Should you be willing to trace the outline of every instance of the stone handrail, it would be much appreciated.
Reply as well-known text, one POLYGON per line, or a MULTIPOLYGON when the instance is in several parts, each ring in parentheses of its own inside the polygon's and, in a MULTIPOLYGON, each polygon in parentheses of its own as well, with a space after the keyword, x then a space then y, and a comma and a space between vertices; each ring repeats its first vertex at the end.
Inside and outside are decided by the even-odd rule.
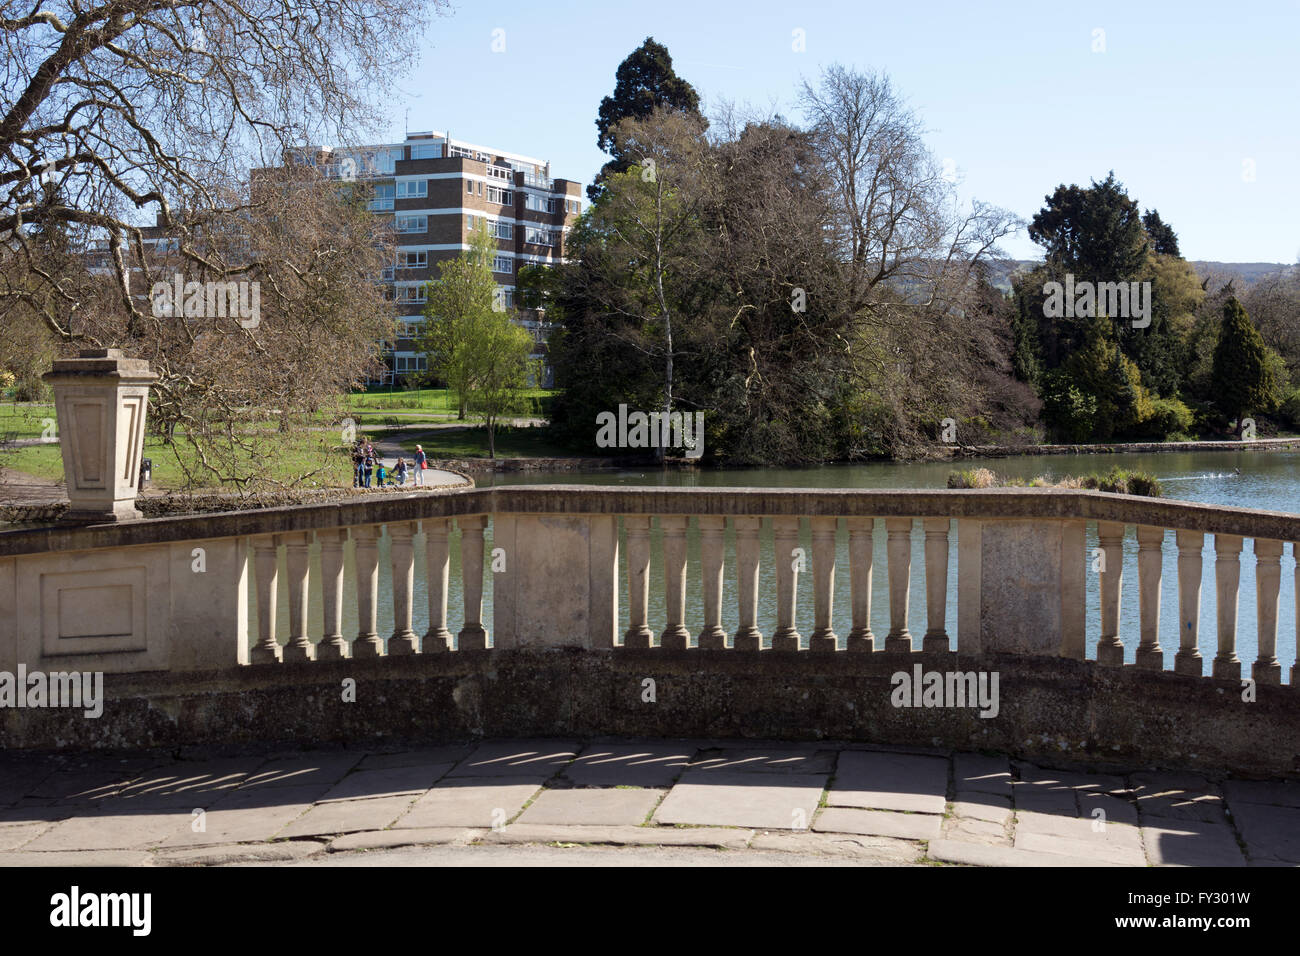
POLYGON ((1139 596, 1138 669, 1163 669, 1159 630, 1162 543, 1167 529, 1176 532, 1181 643, 1174 670, 1193 677, 1204 672, 1197 646, 1204 534, 1214 534, 1218 649, 1210 674, 1218 680, 1241 678, 1235 632, 1242 540, 1255 539, 1259 652, 1250 674, 1261 683, 1282 683, 1276 649, 1283 542, 1300 542, 1300 515, 1061 489, 916 490, 680 489, 551 485, 418 493, 251 511, 0 532, 0 671, 20 661, 30 666, 76 666, 115 671, 194 670, 239 664, 381 656, 388 655, 551 646, 651 648, 656 644, 648 623, 652 517, 660 518, 666 626, 658 637, 663 649, 727 649, 720 613, 725 575, 736 575, 739 621, 732 652, 762 649, 756 614, 760 563, 775 559, 777 618, 770 649, 794 653, 802 644, 794 619, 800 575, 789 559, 803 518, 810 519, 814 628, 807 645, 811 652, 836 652, 841 644, 831 628, 839 518, 846 522, 852 627, 842 646, 849 652, 949 651, 947 620, 949 542, 954 518, 958 544, 958 652, 1085 656, 1087 522, 1096 521, 1101 565, 1099 665, 1125 663, 1119 632, 1124 531, 1137 526, 1139 596), (889 629, 881 640, 871 632, 874 519, 884 521, 889 629), (908 627, 914 519, 922 522, 927 627, 918 646, 908 627), (686 621, 687 532, 693 518, 700 532, 703 621, 686 621), (416 532, 425 533, 430 626, 422 636, 411 627, 416 532), (447 615, 452 520, 461 531, 463 622, 453 633, 447 615), (307 635, 312 535, 321 548, 324 634, 318 643, 307 635), (342 635, 344 541, 354 542, 359 634, 342 635), (393 586, 393 630, 377 619, 381 525, 388 530, 393 586), (493 519, 492 548, 502 548, 509 560, 495 579, 493 620, 482 620, 487 519, 493 519), (289 634, 282 644, 275 632, 279 573, 288 574, 289 634), (619 621, 619 518, 626 532, 628 621, 619 621), (258 644, 249 650, 248 574, 257 593, 258 644), (771 520, 776 555, 759 555, 762 520, 771 520), (735 567, 723 566, 727 519, 736 533, 735 567))

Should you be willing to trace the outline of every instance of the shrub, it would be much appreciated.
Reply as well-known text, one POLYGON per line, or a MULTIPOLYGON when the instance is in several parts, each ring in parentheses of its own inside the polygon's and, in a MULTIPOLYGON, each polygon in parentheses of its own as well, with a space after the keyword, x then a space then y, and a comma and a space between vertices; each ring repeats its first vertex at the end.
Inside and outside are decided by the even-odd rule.
POLYGON ((981 468, 950 472, 947 482, 947 488, 986 488, 993 487, 997 484, 998 478, 991 470, 981 468))
POLYGON ((1192 430, 1194 419, 1192 410, 1177 398, 1156 398, 1151 403, 1151 414, 1140 423, 1136 434, 1140 437, 1156 441, 1168 440, 1169 436, 1175 434, 1184 434, 1192 430))

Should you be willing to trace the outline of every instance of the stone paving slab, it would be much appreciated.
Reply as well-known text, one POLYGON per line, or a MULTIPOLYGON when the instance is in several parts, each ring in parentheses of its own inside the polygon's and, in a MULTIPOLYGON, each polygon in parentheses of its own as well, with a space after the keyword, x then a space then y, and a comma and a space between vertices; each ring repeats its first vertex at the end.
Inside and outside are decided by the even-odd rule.
POLYGON ((10 851, 18 849, 50 829, 55 825, 51 823, 40 821, 0 827, 0 851, 10 851))
POLYGON ((1267 804, 1300 809, 1300 782, 1260 781, 1227 781, 1224 787, 1224 793, 1231 806, 1240 803, 1267 804))
POLYGON ((29 792, 28 796, 71 805, 85 805, 92 804, 119 793, 132 779, 131 775, 126 775, 93 771, 59 771, 49 775, 29 792))
POLYGON ((615 786, 622 785, 661 788, 669 787, 687 767, 696 751, 695 747, 655 743, 646 745, 598 744, 586 747, 563 771, 562 777, 584 786, 615 786))
POLYGON ((57 868, 80 867, 131 867, 152 865, 152 856, 149 852, 140 850, 99 850, 95 851, 32 852, 23 851, 0 853, 0 867, 38 867, 57 868))
POLYGON ((749 849, 804 854, 823 854, 830 857, 850 858, 863 865, 908 865, 918 862, 922 854, 921 849, 915 842, 887 837, 833 833, 799 832, 772 832, 764 831, 756 834, 749 844, 749 849))
POLYGON ((754 835, 753 829, 735 828, 648 826, 590 826, 576 827, 544 825, 512 824, 500 830, 491 830, 483 835, 483 843, 574 843, 640 846, 692 846, 739 850, 746 848, 754 835))
POLYGON ((358 800, 318 803, 275 835, 278 839, 341 834, 351 832, 383 829, 394 823, 411 805, 415 798, 411 795, 400 795, 358 800))
POLYGON ((954 788, 958 791, 974 791, 1010 797, 1012 781, 1010 762, 1006 757, 967 753, 958 753, 953 755, 953 770, 954 788))
POLYGON ((1003 825, 1010 821, 1012 814, 1010 797, 986 792, 965 792, 959 791, 952 802, 952 812, 954 816, 988 821, 1003 825))
POLYGON ((1062 855, 1102 863, 1125 866, 1146 866, 1147 861, 1140 840, 1134 845, 1124 845, 1098 838, 1099 834, 1094 834, 1094 839, 1079 839, 1032 832, 1020 831, 1015 836, 1014 847, 1021 850, 1062 855))
POLYGON ((1074 839, 1086 842, 1096 840, 1130 848, 1141 848, 1140 830, 1134 826, 1111 822, 1105 822, 1089 817, 1068 817, 1060 815, 1033 813, 1017 813, 1016 833, 1034 833, 1047 836, 1074 839))
POLYGON ((466 844, 482 838, 486 831, 481 828, 449 827, 394 829, 353 833, 340 836, 329 843, 328 848, 330 852, 373 849, 382 849, 413 845, 433 845, 466 844))
POLYGON ((991 845, 1009 846, 1011 842, 1008 828, 1004 825, 986 820, 971 818, 952 817, 944 820, 941 832, 943 838, 947 839, 991 845))
POLYGON ((47 778, 54 772, 54 768, 47 765, 23 764, 0 767, 0 806, 7 806, 30 794, 47 778))
POLYGON ((655 812, 654 822, 662 824, 680 824, 754 827, 768 829, 807 829, 819 802, 828 776, 819 774, 764 774, 740 772, 692 771, 682 777, 655 812))
POLYGON ((258 758, 233 758, 201 762, 177 762, 149 770, 139 775, 110 799, 122 801, 136 801, 132 805, 143 806, 147 801, 173 797, 182 798, 202 794, 208 802, 216 798, 210 794, 219 794, 238 787, 247 781, 250 774, 265 762, 258 758))
POLYGON ((1218 788, 1205 777, 1199 774, 1182 772, 1166 772, 1140 771, 1130 775, 1131 788, 1138 797, 1174 793, 1216 793, 1218 788))
POLYGON ((393 824, 399 828, 464 827, 501 827, 517 815, 527 801, 537 793, 545 778, 537 774, 529 779, 510 774, 503 777, 469 778, 445 778, 417 800, 403 817, 393 824))
POLYGON ((728 748, 701 751, 689 766, 692 771, 760 772, 775 773, 807 773, 828 774, 834 769, 836 752, 829 750, 811 751, 806 749, 728 748))
POLYGON ((1185 821, 1163 821, 1161 826, 1145 825, 1142 830, 1143 841, 1149 863, 1158 866, 1190 866, 1194 867, 1215 866, 1244 866, 1246 862, 1232 829, 1225 825, 1185 821))
POLYGON ((278 786, 248 791, 235 791, 217 801, 205 814, 201 830, 195 830, 193 821, 183 825, 181 830, 162 842, 163 847, 178 847, 267 841, 294 819, 306 812, 328 787, 324 784, 292 787, 278 786))
POLYGON ((1239 803, 1234 808, 1233 818, 1239 832, 1246 845, 1246 851, 1249 858, 1278 860, 1291 863, 1300 863, 1300 808, 1248 803, 1239 803))
POLYGON ((153 865, 168 866, 226 865, 238 863, 261 863, 297 861, 323 852, 327 846, 323 841, 299 840, 257 844, 232 844, 193 848, 160 850, 152 854, 153 865))
POLYGON ((1104 792, 1123 789, 1125 785, 1123 779, 1117 776, 1102 774, 1092 774, 1054 770, 1027 763, 1017 762, 1021 784, 1031 784, 1038 788, 1051 789, 1090 789, 1104 792))
POLYGON ((828 806, 865 808, 939 814, 944 811, 948 781, 948 761, 934 757, 874 752, 843 752, 839 757, 834 784, 828 796, 828 806))
POLYGON ((158 845, 166 838, 182 828, 188 829, 193 818, 189 812, 181 811, 156 813, 144 812, 121 812, 101 810, 80 815, 57 824, 25 846, 25 850, 38 851, 142 849, 158 845))
POLYGON ((927 854, 929 858, 944 862, 986 867, 1093 867, 1114 865, 1092 859, 1072 857, 1053 853, 1043 853, 1010 847, 984 845, 943 839, 930 842, 927 854))
POLYGON ((403 795, 416 796, 432 788, 438 780, 447 774, 454 765, 450 763, 428 765, 423 764, 372 770, 359 770, 349 774, 335 785, 321 798, 321 802, 389 797, 403 795))
POLYGON ((301 756, 267 761, 250 774, 241 785, 241 789, 271 789, 281 787, 299 787, 307 785, 332 785, 337 783, 360 762, 363 756, 360 752, 317 756, 301 756))
POLYGON ((1077 791, 1079 803, 1079 817, 1090 820, 1099 820, 1107 825, 1117 823, 1135 826, 1139 823, 1138 809, 1131 801, 1089 790, 1077 791), (1102 811, 1101 817, 1097 813, 1098 809, 1102 811))
POLYGON ((1139 797, 1137 806, 1144 820, 1149 818, 1171 820, 1187 820, 1216 823, 1227 823, 1222 799, 1216 795, 1201 793, 1163 794, 1139 797))
POLYGON ((548 778, 568 766, 580 751, 577 741, 523 740, 524 741, 492 742, 479 746, 450 772, 450 777, 478 777, 515 776, 548 778))
POLYGON ((841 808, 826 808, 819 814, 813 826, 814 831, 821 832, 851 833, 917 840, 932 840, 939 839, 943 818, 939 815, 841 808))
POLYGON ((453 745, 449 746, 367 754, 356 769, 360 771, 381 770, 425 765, 456 764, 470 755, 475 747, 471 745, 453 745))
POLYGON ((1041 789, 1019 785, 1013 791, 1013 799, 1017 812, 1031 812, 1045 814, 1063 815, 1072 817, 1077 815, 1079 811, 1078 802, 1074 791, 1070 789, 1058 790, 1041 789))
POLYGON ((654 789, 579 789, 549 790, 543 791, 518 818, 518 823, 545 825, 573 825, 640 826, 664 796, 665 791, 654 789))

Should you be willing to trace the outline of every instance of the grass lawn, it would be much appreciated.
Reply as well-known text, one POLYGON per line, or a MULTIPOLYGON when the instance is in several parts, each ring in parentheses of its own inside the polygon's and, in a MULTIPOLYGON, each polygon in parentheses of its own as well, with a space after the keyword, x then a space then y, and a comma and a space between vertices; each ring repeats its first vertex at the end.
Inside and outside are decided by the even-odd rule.
MULTIPOLYGON (((398 442, 405 452, 413 456, 417 442, 423 446, 425 453, 432 459, 459 458, 488 458, 487 431, 482 426, 460 430, 437 431, 421 435, 413 432, 368 431, 367 435, 372 441, 393 439, 398 442)), ((497 458, 564 457, 573 456, 572 451, 552 442, 546 428, 512 428, 498 427, 495 436, 495 449, 497 458)))
MULTIPOLYGON (((395 390, 391 392, 378 387, 374 391, 352 393, 344 398, 345 411, 356 413, 374 413, 416 411, 423 412, 432 418, 454 418, 459 410, 454 391, 446 389, 395 390)), ((554 390, 536 388, 523 391, 523 396, 531 401, 534 408, 525 415, 545 415, 548 399, 556 394, 554 390)))
POLYGON ((47 423, 55 423, 56 415, 54 405, 20 404, 0 404, 0 439, 12 436, 18 439, 32 439, 55 435, 55 431, 47 431, 47 423))
MULTIPOLYGON (((277 481, 289 481, 301 474, 319 469, 320 473, 307 480, 304 486, 351 486, 352 470, 349 451, 330 447, 338 442, 334 434, 314 432, 294 434, 271 447, 269 475, 277 481)), ((0 454, 0 466, 47 479, 63 479, 63 465, 59 444, 49 444, 24 447, 0 454)), ((152 460, 152 486, 166 490, 179 490, 185 488, 185 476, 172 449, 151 436, 146 438, 143 456, 152 460)))

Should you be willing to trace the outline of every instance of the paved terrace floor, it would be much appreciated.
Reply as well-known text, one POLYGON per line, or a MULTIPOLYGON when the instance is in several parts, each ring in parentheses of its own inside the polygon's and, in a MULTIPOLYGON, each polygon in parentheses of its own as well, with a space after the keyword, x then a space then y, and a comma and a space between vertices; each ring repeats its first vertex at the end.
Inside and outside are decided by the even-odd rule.
POLYGON ((198 753, 189 758, 0 754, 0 866, 265 864, 605 864, 736 865, 789 864, 1039 866, 1300 865, 1300 782, 1212 781, 1196 774, 1137 771, 1125 774, 1062 772, 996 756, 838 744, 699 740, 599 741, 531 740, 433 748, 271 753, 229 757, 198 753))

